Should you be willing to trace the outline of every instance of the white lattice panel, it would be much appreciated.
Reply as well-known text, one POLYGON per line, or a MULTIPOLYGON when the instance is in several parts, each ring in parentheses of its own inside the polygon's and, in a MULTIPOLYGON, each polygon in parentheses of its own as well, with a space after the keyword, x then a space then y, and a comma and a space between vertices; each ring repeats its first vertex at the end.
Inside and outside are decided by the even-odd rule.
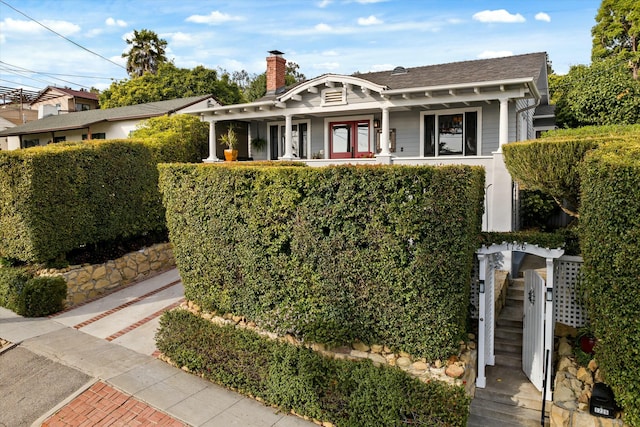
POLYGON ((588 321, 588 317, 586 309, 583 304, 582 297, 579 292, 580 270, 583 262, 581 257, 577 257, 563 256, 558 260, 555 268, 554 287, 554 295, 555 321, 578 328, 584 325, 588 321))

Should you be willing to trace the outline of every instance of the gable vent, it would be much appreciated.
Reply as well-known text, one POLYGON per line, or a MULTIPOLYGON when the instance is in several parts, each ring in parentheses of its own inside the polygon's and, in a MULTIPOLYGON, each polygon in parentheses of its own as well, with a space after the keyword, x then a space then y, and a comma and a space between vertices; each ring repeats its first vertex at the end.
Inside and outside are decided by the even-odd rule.
POLYGON ((406 68, 401 66, 398 66, 394 68, 391 74, 392 75, 407 74, 408 72, 406 68))
POLYGON ((322 105, 327 105, 346 104, 346 91, 344 87, 340 89, 327 89, 322 92, 322 105))
POLYGON ((342 91, 340 90, 341 91, 336 91, 326 92, 325 95, 325 103, 329 103, 342 102, 342 91))

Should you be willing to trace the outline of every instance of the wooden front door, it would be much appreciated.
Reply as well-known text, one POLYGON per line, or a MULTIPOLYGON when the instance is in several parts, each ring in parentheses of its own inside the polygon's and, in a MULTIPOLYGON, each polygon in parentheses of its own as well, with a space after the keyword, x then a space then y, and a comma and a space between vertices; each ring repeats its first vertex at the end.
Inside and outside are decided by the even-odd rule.
POLYGON ((352 158, 365 157, 371 155, 370 138, 370 124, 368 120, 362 121, 354 121, 334 122, 330 123, 330 158, 352 158))

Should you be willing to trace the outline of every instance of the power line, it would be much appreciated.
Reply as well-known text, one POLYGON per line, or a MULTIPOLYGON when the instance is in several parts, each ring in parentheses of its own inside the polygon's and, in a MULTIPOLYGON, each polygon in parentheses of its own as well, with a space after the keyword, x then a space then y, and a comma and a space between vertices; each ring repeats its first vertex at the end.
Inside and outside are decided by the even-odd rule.
POLYGON ((51 32, 80 48, 109 62, 117 66, 126 70, 126 68, 110 59, 103 56, 89 49, 66 37, 40 22, 21 11, 12 6, 5 1, 4 0, 0 0, 0 3, 4 4, 10 8, 41 26, 51 32))
MULTIPOLYGON (((40 81, 49 84, 49 82, 31 77, 27 76, 26 73, 30 73, 38 75, 50 76, 52 78, 59 81, 73 85, 90 89, 90 87, 88 86, 73 82, 57 77, 55 77, 56 75, 65 76, 65 74, 59 74, 39 72, 25 68, 20 66, 9 64, 3 61, 0 61, 0 70, 4 70, 6 72, 22 76, 23 77, 37 81, 40 81)), ((112 80, 112 78, 103 77, 87 76, 77 76, 75 77, 98 78, 112 80)))
POLYGON ((53 76, 61 76, 72 77, 87 78, 96 79, 111 80, 115 79, 112 77, 97 76, 91 75, 92 76, 82 75, 67 74, 57 73, 41 72, 27 69, 13 64, 10 64, 0 60, 0 64, 3 64, 7 66, 12 67, 23 70, 30 73, 46 75, 53 76))

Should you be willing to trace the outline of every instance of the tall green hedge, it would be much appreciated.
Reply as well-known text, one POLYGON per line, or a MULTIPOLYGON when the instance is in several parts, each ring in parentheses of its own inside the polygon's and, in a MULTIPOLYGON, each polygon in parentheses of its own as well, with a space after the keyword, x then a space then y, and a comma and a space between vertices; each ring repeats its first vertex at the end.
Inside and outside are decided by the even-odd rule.
POLYGON ((262 399, 287 411, 293 409, 296 413, 332 423, 340 427, 398 426, 410 425, 450 427, 466 427, 469 410, 469 399, 463 388, 436 381, 425 383, 394 367, 376 366, 369 360, 357 361, 327 358, 310 349, 268 339, 248 330, 216 325, 184 310, 177 310, 164 314, 156 337, 159 350, 180 367, 186 366, 193 372, 219 384, 262 399))
POLYGON ((469 279, 481 224, 484 176, 483 169, 463 166, 447 167, 380 167, 348 166, 320 168, 296 167, 230 167, 210 165, 174 165, 160 165, 160 185, 167 211, 167 223, 187 297, 206 309, 243 315, 269 330, 291 334, 302 339, 334 345, 349 343, 356 339, 371 343, 384 343, 393 348, 431 359, 448 356, 457 350, 458 340, 464 334, 469 294, 469 279))
POLYGON ((627 126, 593 126, 575 129, 564 129, 546 132, 541 139, 506 144, 503 148, 505 163, 514 180, 527 190, 538 190, 553 197, 558 205, 569 214, 577 216, 580 206, 580 176, 578 172, 578 167, 587 153, 603 144, 619 141, 630 141, 637 140, 640 136, 640 125, 631 125, 627 126))
POLYGON ((640 426, 640 324, 640 138, 634 143, 613 143, 602 146, 587 157, 581 169, 582 185, 581 242, 584 265, 582 269, 588 294, 589 315, 597 338, 596 355, 607 383, 611 385, 619 402, 624 408, 626 421, 629 425, 640 426))
POLYGON ((31 262, 47 261, 83 245, 164 229, 164 211, 157 187, 158 171, 151 150, 141 142, 129 140, 111 140, 99 142, 85 142, 81 144, 53 145, 22 150, 0 152, 0 256, 31 262))

